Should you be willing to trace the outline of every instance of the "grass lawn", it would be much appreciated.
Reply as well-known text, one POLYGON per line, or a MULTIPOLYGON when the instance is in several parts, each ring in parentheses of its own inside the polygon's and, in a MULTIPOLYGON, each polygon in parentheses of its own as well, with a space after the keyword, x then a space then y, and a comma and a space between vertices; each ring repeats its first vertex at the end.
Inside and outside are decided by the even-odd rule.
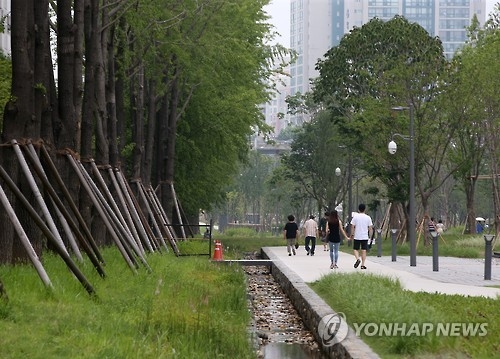
POLYGON ((108 248, 102 251, 105 261, 106 279, 100 278, 89 261, 82 266, 82 270, 95 288, 98 298, 91 298, 67 269, 60 258, 52 255, 45 255, 43 259, 44 266, 54 286, 53 292, 44 288, 42 282, 31 265, 10 267, 0 266, 0 274, 9 298, 8 302, 0 300, 0 358, 212 358, 255 358, 254 354, 249 344, 247 328, 250 318, 247 308, 246 287, 243 272, 236 267, 220 266, 208 261, 207 257, 175 257, 172 253, 148 255, 147 260, 154 272, 149 273, 142 267, 137 275, 130 271, 116 248, 108 248))
MULTIPOLYGON (((480 297, 466 297, 455 295, 444 295, 404 291, 399 284, 391 279, 357 273, 351 274, 331 274, 310 285, 335 311, 344 313, 349 324, 353 329, 360 328, 361 338, 383 358, 498 358, 500 351, 500 306, 498 300, 480 297), (475 335, 463 336, 461 330, 454 333, 461 333, 455 336, 445 336, 446 330, 438 332, 437 325, 448 326, 452 323, 467 323, 477 330, 475 335), (415 326, 414 334, 406 336, 387 336, 380 328, 382 323, 387 327, 396 322, 400 328, 406 323, 407 327, 415 326), (426 328, 433 328, 424 336, 420 335, 424 329, 424 324, 426 328), (361 325, 371 325, 366 328, 361 325)), ((411 333, 408 328, 405 333, 411 333)), ((449 334, 454 332, 449 329, 449 334)))
MULTIPOLYGON (((249 341, 247 329, 250 317, 247 307, 245 275, 237 266, 218 266, 207 259, 211 256, 207 240, 195 239, 179 243, 180 252, 186 256, 176 257, 171 253, 151 254, 146 257, 152 273, 141 267, 136 274, 132 273, 115 247, 102 249, 107 277, 102 280, 88 260, 78 265, 97 292, 97 297, 91 298, 56 255, 44 254, 43 264, 54 286, 53 290, 45 289, 32 265, 0 266, 0 276, 9 297, 8 301, 0 299, 0 358, 242 358, 256 358, 249 341)), ((398 284, 384 278, 358 276, 354 274, 329 276, 311 286, 337 311, 345 313, 349 323, 382 322, 420 323, 461 322, 487 323, 487 335, 480 337, 439 337, 435 336, 385 337, 366 336, 362 338, 383 357, 450 358, 460 357, 491 358, 500 353, 500 314, 498 301, 480 298, 468 298, 402 291, 398 284)), ((220 239, 224 248, 224 258, 240 258, 246 253, 259 251, 262 246, 285 246, 282 236, 267 236, 263 234, 230 232, 223 235, 215 234, 212 239, 220 239)), ((446 232, 446 243, 440 243, 440 255, 479 257, 484 256, 484 241, 479 237, 464 236, 446 232)), ((428 249, 420 242, 417 253, 426 256, 428 249)), ((406 255, 407 245, 398 245, 398 255, 406 255)), ((384 255, 390 255, 390 245, 384 244, 384 255)))

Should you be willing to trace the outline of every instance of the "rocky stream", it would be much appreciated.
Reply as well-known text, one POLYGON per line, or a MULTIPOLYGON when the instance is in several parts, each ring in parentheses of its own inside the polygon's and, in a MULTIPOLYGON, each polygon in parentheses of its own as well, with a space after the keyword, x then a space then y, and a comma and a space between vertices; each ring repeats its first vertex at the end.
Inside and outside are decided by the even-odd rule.
POLYGON ((320 349, 311 332, 306 329, 303 322, 291 302, 270 273, 270 269, 265 266, 245 266, 244 270, 247 278, 247 290, 249 301, 249 305, 253 318, 250 330, 258 358, 265 359, 289 358, 298 359, 321 359, 325 358, 321 353, 320 349))

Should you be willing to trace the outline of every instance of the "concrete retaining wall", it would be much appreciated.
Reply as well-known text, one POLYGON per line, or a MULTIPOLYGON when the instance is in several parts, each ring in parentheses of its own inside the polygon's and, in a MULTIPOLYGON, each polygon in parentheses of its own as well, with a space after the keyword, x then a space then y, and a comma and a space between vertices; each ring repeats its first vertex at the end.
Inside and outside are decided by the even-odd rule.
POLYGON ((266 248, 262 248, 261 253, 262 258, 272 260, 271 272, 274 278, 288 297, 289 297, 308 330, 312 333, 324 353, 328 354, 329 358, 353 358, 358 359, 379 358, 379 356, 366 344, 354 334, 354 330, 349 327, 349 332, 346 338, 339 343, 329 346, 325 346, 318 332, 318 325, 323 317, 330 315, 335 313, 331 307, 321 298, 296 274, 286 266, 272 253, 266 251, 266 248))

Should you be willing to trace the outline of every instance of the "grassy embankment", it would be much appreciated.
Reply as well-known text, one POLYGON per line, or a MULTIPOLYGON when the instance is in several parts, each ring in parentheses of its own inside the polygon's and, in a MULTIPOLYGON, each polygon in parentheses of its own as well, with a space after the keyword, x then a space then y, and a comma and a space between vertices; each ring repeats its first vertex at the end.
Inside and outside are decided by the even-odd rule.
MULTIPOLYGON (((172 253, 148 255, 147 260, 154 272, 148 274, 143 267, 134 276, 115 248, 103 249, 107 279, 101 279, 88 261, 81 268, 96 290, 98 298, 90 298, 87 293, 72 276, 58 257, 45 255, 43 263, 54 285, 54 291, 46 291, 32 266, 0 267, 0 275, 9 296, 9 302, 0 300, 0 357, 5 358, 199 358, 252 358, 254 354, 248 342, 247 326, 249 319, 247 307, 243 272, 236 267, 219 266, 208 261, 206 256, 175 257, 172 253)), ((488 322, 487 335, 482 337, 432 337, 362 337, 383 357, 475 357, 494 357, 500 350, 500 338, 498 300, 406 292, 401 290, 398 284, 386 279, 361 275, 332 275, 311 285, 337 311, 345 313, 350 324, 372 321, 378 323, 391 321, 414 323, 488 322)), ((241 253, 258 251, 263 246, 285 245, 283 239, 250 233, 229 233, 224 236, 213 236, 222 240, 225 258, 239 258, 241 253)), ((467 257, 481 257, 484 252, 484 240, 449 232, 445 236, 446 243, 440 242, 440 254, 467 257)), ((208 253, 207 240, 191 240, 179 244, 182 253, 208 253)), ((421 241, 418 248, 418 255, 430 255, 421 241)), ((390 255, 390 241, 384 241, 384 255, 390 255)), ((398 254, 404 255, 407 245, 398 246, 398 254)))
POLYGON ((107 278, 101 279, 88 260, 81 268, 96 290, 98 298, 91 298, 67 269, 61 259, 52 255, 45 255, 43 259, 44 266, 54 286, 53 291, 45 289, 33 266, 0 267, 0 276, 8 295, 9 301, 0 300, 0 358, 223 358, 254 358, 253 353, 248 341, 247 325, 249 321, 243 272, 236 267, 231 268, 211 263, 204 257, 175 257, 172 253, 148 255, 147 260, 154 272, 148 273, 143 267, 135 275, 126 265, 116 248, 103 249, 107 278))

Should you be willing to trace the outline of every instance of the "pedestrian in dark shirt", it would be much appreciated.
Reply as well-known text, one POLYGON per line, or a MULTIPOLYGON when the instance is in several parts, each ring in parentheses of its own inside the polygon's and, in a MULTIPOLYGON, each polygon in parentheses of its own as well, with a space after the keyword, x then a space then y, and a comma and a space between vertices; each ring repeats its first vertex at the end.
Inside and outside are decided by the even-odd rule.
POLYGON ((284 232, 284 239, 286 240, 287 246, 287 251, 289 255, 289 256, 294 255, 296 255, 295 246, 299 233, 299 228, 295 221, 295 217, 293 215, 289 215, 288 217, 288 221, 284 227, 283 234, 284 232))
POLYGON ((339 248, 341 240, 341 234, 347 238, 347 233, 344 231, 342 223, 338 216, 338 212, 334 209, 330 214, 329 218, 327 222, 327 228, 328 238, 330 250, 330 258, 331 262, 330 269, 338 268, 337 264, 339 256, 339 248))
POLYGON ((328 241, 326 229, 328 219, 330 214, 329 212, 325 212, 323 217, 319 220, 319 229, 321 241, 323 244, 324 251, 327 251, 327 245, 328 241))

